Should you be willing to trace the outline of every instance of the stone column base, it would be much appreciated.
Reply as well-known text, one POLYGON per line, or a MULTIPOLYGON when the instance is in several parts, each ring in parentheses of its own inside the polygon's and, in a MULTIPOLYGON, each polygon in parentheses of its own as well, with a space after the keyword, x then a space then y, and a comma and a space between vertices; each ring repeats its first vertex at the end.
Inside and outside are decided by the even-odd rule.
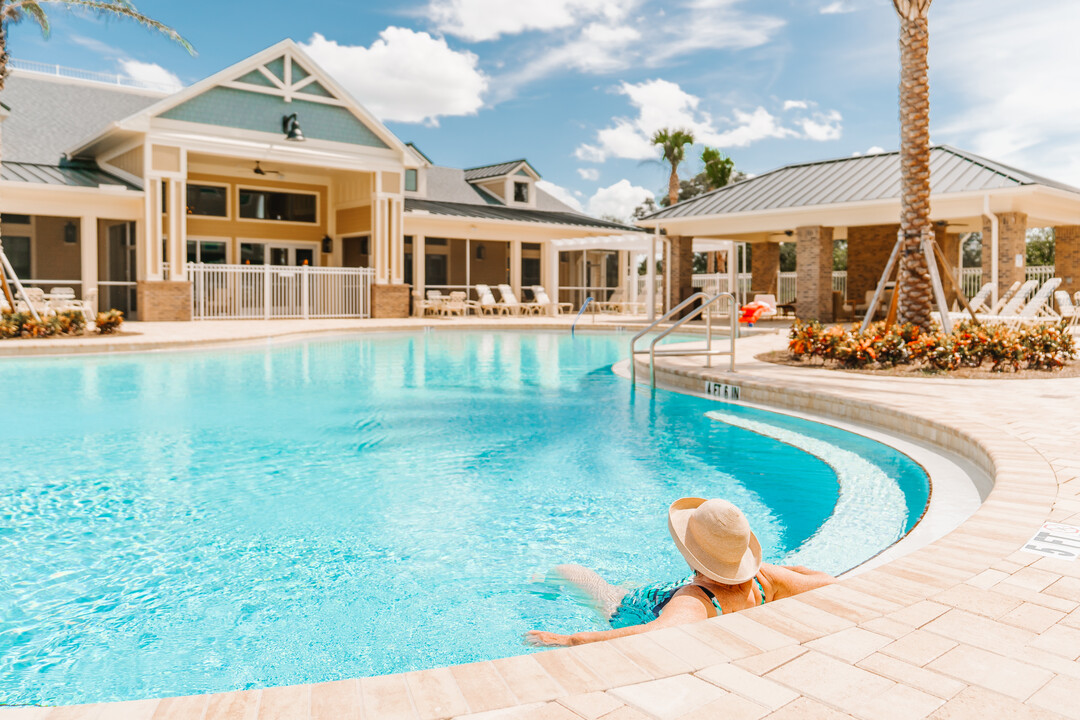
POLYGON ((187 281, 138 281, 136 288, 137 305, 139 320, 147 322, 171 322, 192 320, 192 283, 187 281))
POLYGON ((410 298, 411 286, 403 284, 399 285, 391 285, 387 284, 381 285, 376 284, 372 286, 371 303, 371 318, 376 319, 408 318, 410 314, 410 298))

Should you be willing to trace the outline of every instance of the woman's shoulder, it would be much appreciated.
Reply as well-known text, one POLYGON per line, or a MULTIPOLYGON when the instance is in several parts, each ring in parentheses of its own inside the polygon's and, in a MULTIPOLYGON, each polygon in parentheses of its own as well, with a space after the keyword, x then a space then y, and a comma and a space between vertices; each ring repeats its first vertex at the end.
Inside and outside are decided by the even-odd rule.
POLYGON ((800 566, 788 566, 763 564, 759 571, 759 576, 763 578, 772 598, 786 597, 827 585, 836 582, 835 578, 827 573, 800 566))

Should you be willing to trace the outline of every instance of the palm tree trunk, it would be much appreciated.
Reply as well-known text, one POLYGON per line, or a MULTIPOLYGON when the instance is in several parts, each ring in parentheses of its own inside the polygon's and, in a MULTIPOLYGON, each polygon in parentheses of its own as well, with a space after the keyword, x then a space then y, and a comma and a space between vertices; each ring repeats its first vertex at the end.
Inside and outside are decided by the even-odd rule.
POLYGON ((900 95, 902 205, 901 232, 903 242, 898 285, 898 318, 900 323, 909 323, 925 328, 930 327, 933 302, 932 286, 926 259, 920 246, 924 237, 934 238, 934 232, 930 219, 930 174, 928 52, 928 21, 924 11, 900 17, 901 80, 900 95))
POLYGON ((669 180, 669 193, 668 197, 669 201, 669 207, 674 205, 678 202, 679 190, 679 181, 677 169, 677 165, 673 164, 669 180))

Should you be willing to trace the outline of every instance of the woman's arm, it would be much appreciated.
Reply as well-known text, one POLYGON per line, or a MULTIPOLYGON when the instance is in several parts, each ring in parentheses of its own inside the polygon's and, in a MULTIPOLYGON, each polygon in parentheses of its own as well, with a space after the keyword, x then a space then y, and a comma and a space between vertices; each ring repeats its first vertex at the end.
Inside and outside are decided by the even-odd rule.
POLYGON ((774 600, 793 596, 820 587, 837 582, 836 578, 824 572, 812 570, 802 566, 770 566, 763 567, 760 576, 764 581, 765 588, 767 592, 767 600, 774 600))
POLYGON ((709 617, 711 604, 700 590, 689 588, 681 588, 664 607, 657 619, 645 624, 605 631, 587 632, 565 635, 541 631, 530 631, 525 638, 528 644, 536 646, 567 646, 584 644, 634 635, 657 629, 704 620, 709 617))

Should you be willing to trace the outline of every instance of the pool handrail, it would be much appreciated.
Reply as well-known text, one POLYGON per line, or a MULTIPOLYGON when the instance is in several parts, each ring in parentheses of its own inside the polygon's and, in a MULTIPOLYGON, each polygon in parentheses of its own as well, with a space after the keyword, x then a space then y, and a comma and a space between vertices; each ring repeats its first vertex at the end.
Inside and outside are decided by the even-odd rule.
MULTIPOLYGON (((701 300, 707 301, 700 307, 711 305, 713 300, 722 295, 734 297, 729 293, 724 293, 712 298, 706 293, 698 291, 694 293, 635 335, 630 342, 630 372, 632 385, 636 385, 636 368, 634 362, 634 358, 637 352, 636 344, 639 339, 651 332, 659 325, 665 322, 694 302, 701 300)), ((707 331, 709 347, 711 350, 711 312, 707 319, 707 331)), ((684 321, 700 314, 701 307, 694 311, 683 321, 678 322, 675 326, 682 325, 684 321)), ((738 326, 737 319, 733 323, 734 329, 732 340, 733 345, 738 326)), ((737 316, 733 305, 732 311, 733 319, 737 316)), ((652 348, 650 348, 650 357, 653 357, 652 348)), ((663 336, 669 334, 664 331, 663 336)))
POLYGON ((581 317, 585 312, 589 304, 593 302, 593 296, 588 296, 585 300, 574 321, 571 328, 571 336, 573 337, 575 334, 576 327, 581 317))
MULTIPOLYGON (((706 357, 706 367, 711 367, 712 356, 729 356, 729 372, 735 372, 735 347, 739 332, 737 298, 731 293, 721 293, 712 297, 685 316, 658 334, 650 343, 650 385, 653 390, 656 386, 655 375, 655 357, 700 356, 706 357), (675 350, 656 352, 656 345, 680 326, 704 313, 706 318, 706 347, 704 353, 693 350, 675 350), (712 351, 712 312, 705 312, 713 303, 725 299, 730 300, 729 329, 730 348, 725 351, 712 351)), ((630 363, 633 365, 633 356, 630 363)))

